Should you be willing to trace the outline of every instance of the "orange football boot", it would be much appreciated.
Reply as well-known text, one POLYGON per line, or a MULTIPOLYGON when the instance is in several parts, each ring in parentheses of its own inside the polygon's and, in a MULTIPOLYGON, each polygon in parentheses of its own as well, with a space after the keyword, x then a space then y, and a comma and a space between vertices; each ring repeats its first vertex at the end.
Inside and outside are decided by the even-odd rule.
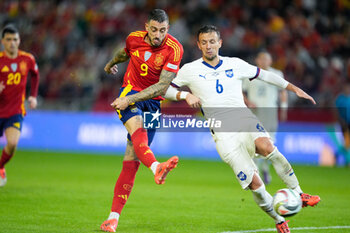
POLYGON ((290 230, 288 224, 289 220, 283 222, 282 223, 276 224, 277 232, 280 233, 290 233, 290 230))
POLYGON ((100 229, 106 232, 116 232, 116 229, 118 224, 118 220, 114 218, 115 219, 111 219, 104 221, 100 228, 102 228, 100 229))
POLYGON ((311 195, 304 193, 303 193, 299 196, 301 196, 302 202, 302 207, 313 206, 317 205, 320 201, 321 200, 319 196, 315 195, 311 195))
POLYGON ((154 176, 156 184, 163 184, 165 183, 165 179, 168 173, 177 166, 179 158, 176 156, 172 156, 168 161, 161 163, 157 166, 155 175, 154 176))

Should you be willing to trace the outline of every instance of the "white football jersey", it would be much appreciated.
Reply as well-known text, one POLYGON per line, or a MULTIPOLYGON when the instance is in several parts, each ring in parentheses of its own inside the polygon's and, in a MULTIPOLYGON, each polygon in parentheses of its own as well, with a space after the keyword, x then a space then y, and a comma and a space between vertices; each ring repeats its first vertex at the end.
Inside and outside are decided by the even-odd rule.
POLYGON ((256 78, 259 75, 260 69, 238 58, 228 57, 220 57, 220 61, 216 67, 213 67, 207 63, 201 58, 192 62, 185 64, 179 71, 176 77, 172 82, 178 86, 188 86, 191 90, 193 94, 200 98, 203 107, 246 107, 242 92, 242 79, 256 78))
POLYGON ((253 79, 258 77, 261 69, 238 58, 224 57, 220 57, 220 62, 214 67, 207 63, 201 58, 190 63, 185 64, 179 71, 173 83, 178 86, 188 86, 194 95, 200 98, 203 112, 206 118, 210 118, 220 120, 223 124, 220 130, 223 132, 241 132, 264 131, 261 125, 257 124, 258 120, 245 105, 242 90, 242 80, 247 79, 253 79))
MULTIPOLYGON (((251 82, 244 80, 243 85, 243 90, 246 91, 248 100, 255 104, 257 108, 253 110, 253 112, 263 124, 266 129, 271 133, 272 139, 274 141, 276 140, 275 135, 276 130, 277 132, 278 126, 278 104, 279 94, 280 88, 274 85, 269 84, 259 79, 256 79, 251 82)), ((281 77, 284 78, 283 73, 276 69, 269 67, 268 71, 272 72, 281 77)))
MULTIPOLYGON (((279 88, 275 86, 258 79, 255 79, 255 80, 251 82, 247 81, 244 81, 243 86, 243 90, 247 91, 247 96, 248 100, 255 104, 257 108, 258 107, 262 107, 277 108, 278 106, 279 92, 279 88)), ((282 72, 278 70, 273 68, 269 68, 268 71, 272 72, 281 77, 284 78, 284 77, 282 72)))

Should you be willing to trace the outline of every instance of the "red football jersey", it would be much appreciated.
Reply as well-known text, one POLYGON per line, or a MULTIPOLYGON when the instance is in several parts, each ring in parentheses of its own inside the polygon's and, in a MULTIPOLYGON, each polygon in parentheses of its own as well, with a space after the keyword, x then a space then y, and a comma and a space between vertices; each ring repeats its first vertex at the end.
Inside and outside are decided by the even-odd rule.
POLYGON ((39 74, 37 65, 33 56, 29 53, 19 50, 17 58, 12 59, 6 56, 5 52, 0 52, 0 81, 5 87, 0 94, 0 118, 6 118, 17 114, 21 114, 25 115, 25 109, 24 105, 25 97, 25 93, 27 80, 27 76, 30 71, 31 75, 31 91, 30 96, 37 96, 39 81, 39 74))
MULTIPOLYGON (((147 31, 137 31, 132 33, 127 37, 125 51, 131 57, 123 81, 123 87, 129 86, 132 90, 140 91, 158 82, 161 73, 163 69, 172 72, 176 73, 178 72, 183 53, 183 47, 172 35, 167 34, 161 46, 157 47, 153 47, 145 42, 144 39, 147 34, 147 31)), ((154 98, 155 99, 163 99, 161 96, 154 98)))

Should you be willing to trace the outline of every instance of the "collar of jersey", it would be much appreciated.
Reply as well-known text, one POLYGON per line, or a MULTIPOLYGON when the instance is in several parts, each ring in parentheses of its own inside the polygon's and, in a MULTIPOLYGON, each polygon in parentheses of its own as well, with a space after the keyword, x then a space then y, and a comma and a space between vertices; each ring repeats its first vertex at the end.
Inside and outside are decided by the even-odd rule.
POLYGON ((215 67, 211 65, 203 60, 202 63, 208 67, 214 69, 215 70, 221 66, 223 62, 224 61, 220 59, 219 62, 215 67))

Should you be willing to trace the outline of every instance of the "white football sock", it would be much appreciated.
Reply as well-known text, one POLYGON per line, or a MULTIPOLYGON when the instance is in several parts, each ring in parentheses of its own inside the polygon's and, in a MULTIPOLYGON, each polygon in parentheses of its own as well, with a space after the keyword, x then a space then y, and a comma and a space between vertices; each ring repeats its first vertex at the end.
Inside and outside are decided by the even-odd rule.
POLYGON ((119 215, 120 217, 119 213, 115 212, 111 212, 108 218, 108 220, 112 219, 116 219, 119 220, 119 215))
POLYGON ((304 193, 303 192, 300 187, 299 184, 297 187, 293 189, 295 191, 300 194, 304 193))
POLYGON ((251 190, 252 192, 254 201, 258 204, 259 207, 271 217, 274 219, 276 224, 285 221, 285 219, 281 216, 277 214, 273 208, 273 199, 271 195, 266 191, 265 186, 263 183, 259 188, 255 190, 251 190))
POLYGON ((157 162, 153 162, 151 166, 150 167, 150 168, 154 175, 156 173, 156 169, 158 165, 159 163, 160 165, 160 163, 156 161, 157 162))
POLYGON ((298 189, 301 191, 300 189, 298 180, 290 164, 284 156, 278 151, 277 147, 275 147, 275 149, 265 158, 269 160, 270 160, 275 170, 278 175, 286 185, 288 188, 293 189, 298 189))

